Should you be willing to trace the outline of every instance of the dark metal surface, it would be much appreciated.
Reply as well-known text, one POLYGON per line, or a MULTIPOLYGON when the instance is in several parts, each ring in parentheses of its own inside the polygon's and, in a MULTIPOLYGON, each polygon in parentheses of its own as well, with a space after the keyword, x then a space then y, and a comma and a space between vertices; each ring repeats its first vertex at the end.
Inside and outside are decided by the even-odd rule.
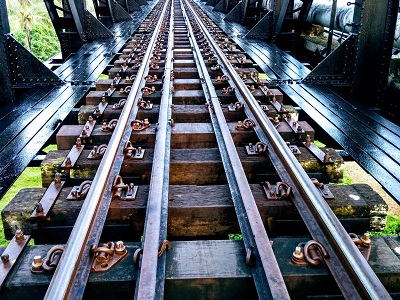
POLYGON ((400 180, 399 166, 400 156, 400 128, 384 119, 380 116, 364 107, 358 106, 353 102, 349 103, 332 91, 322 86, 305 85, 299 86, 282 85, 281 88, 287 95, 319 124, 331 136, 364 168, 399 202, 400 194, 398 187, 400 180))
POLYGON ((2 96, 0 102, 0 108, 1 108, 14 101, 14 92, 11 86, 12 84, 12 80, 10 66, 11 61, 9 60, 8 53, 8 47, 7 36, 10 32, 10 28, 9 23, 6 2, 6 0, 0 0, 0 60, 2 63, 0 69, 0 88, 2 92, 2 96))
POLYGON ((374 106, 377 100, 383 105, 385 105, 385 93, 388 79, 390 62, 391 58, 399 4, 399 0, 383 0, 379 1, 369 0, 365 0, 362 5, 362 9, 359 32, 357 36, 355 47, 355 57, 352 80, 352 95, 361 102, 374 106), (372 82, 374 83, 374 89, 366 89, 372 82))

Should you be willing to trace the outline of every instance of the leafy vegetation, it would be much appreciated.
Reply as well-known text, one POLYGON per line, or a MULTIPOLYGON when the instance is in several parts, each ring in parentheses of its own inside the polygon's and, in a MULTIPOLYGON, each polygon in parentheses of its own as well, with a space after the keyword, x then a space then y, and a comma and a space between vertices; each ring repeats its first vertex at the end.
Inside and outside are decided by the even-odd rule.
POLYGON ((19 42, 36 56, 39 60, 44 61, 61 51, 59 42, 46 8, 44 2, 39 0, 21 0, 15 1, 7 0, 6 3, 7 4, 10 30, 13 35, 19 42))
POLYGON ((396 236, 400 235, 400 219, 390 215, 387 216, 386 227, 384 231, 377 232, 373 231, 369 232, 371 236, 396 236))
MULTIPOLYGON (((12 200, 22 187, 41 187, 41 172, 40 167, 28 167, 24 171, 3 197, 0 201, 0 211, 2 211, 7 204, 12 200)), ((9 241, 6 240, 4 235, 2 219, 0 219, 0 246, 8 245, 9 241)))

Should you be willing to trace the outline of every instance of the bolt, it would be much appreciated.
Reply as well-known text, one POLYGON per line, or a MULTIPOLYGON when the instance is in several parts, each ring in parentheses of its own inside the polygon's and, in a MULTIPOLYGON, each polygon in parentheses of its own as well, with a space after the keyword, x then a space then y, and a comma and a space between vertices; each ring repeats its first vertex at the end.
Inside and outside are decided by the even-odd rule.
POLYGON ((82 146, 81 139, 78 137, 76 141, 76 148, 80 148, 82 146))
POLYGON ((308 147, 312 146, 311 145, 311 140, 310 135, 306 135, 306 141, 305 145, 308 147))
POLYGON ((54 181, 55 185, 59 185, 61 182, 61 174, 57 172, 56 174, 55 172, 55 177, 54 181))
POLYGON ((17 229, 15 233, 15 237, 16 241, 22 241, 26 238, 24 238, 24 235, 22 231, 23 230, 17 229))
POLYGON ((361 238, 361 240, 364 246, 369 247, 371 243, 370 237, 369 233, 364 233, 364 234, 361 238))
POLYGON ((39 272, 43 271, 43 264, 42 259, 40 255, 36 255, 38 256, 34 256, 34 261, 33 259, 31 271, 35 273, 39 273, 39 272))
POLYGON ((125 244, 124 246, 123 241, 118 241, 116 242, 115 253, 119 255, 120 255, 125 253, 126 251, 125 244))

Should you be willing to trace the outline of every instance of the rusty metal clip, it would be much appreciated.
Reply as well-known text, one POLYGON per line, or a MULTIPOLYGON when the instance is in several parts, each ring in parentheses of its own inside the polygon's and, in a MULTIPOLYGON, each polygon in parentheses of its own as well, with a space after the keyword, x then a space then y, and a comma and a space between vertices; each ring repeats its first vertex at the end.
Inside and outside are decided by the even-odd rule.
POLYGON ((222 69, 222 66, 220 64, 216 64, 216 65, 210 67, 211 70, 213 71, 217 71, 222 69))
POLYGON ((102 131, 105 132, 110 132, 114 131, 115 128, 118 122, 118 119, 114 119, 110 120, 108 124, 105 121, 102 126, 102 131))
POLYGON ((42 262, 42 268, 47 271, 49 272, 53 272, 56 268, 58 264, 65 247, 60 245, 56 245, 58 246, 53 246, 48 252, 45 259, 42 262))
POLYGON ((293 154, 293 155, 297 156, 301 155, 301 152, 297 145, 291 145, 290 142, 287 142, 287 144, 289 148, 293 154))
POLYGON ((246 254, 246 264, 250 267, 254 260, 253 252, 254 248, 255 247, 251 246, 247 249, 246 254))
POLYGON ((109 242, 105 244, 99 245, 99 247, 92 247, 90 252, 95 254, 95 255, 91 270, 94 272, 102 272, 107 271, 128 255, 128 252, 125 247, 122 241, 115 242, 109 242))
POLYGON ((371 251, 371 242, 369 233, 364 233, 364 234, 360 239, 357 234, 353 233, 349 233, 349 235, 352 239, 352 240, 360 251, 364 258, 365 258, 368 262, 371 251))
POLYGON ((133 258, 134 267, 135 269, 139 269, 140 260, 140 256, 143 254, 143 250, 142 248, 138 248, 134 253, 133 258))
POLYGON ((36 204, 35 208, 30 217, 31 220, 37 220, 46 218, 48 214, 54 205, 55 202, 58 197, 65 182, 66 181, 61 181, 61 174, 56 172, 55 176, 55 180, 49 186, 39 202, 36 204))
POLYGON ((228 111, 242 111, 244 108, 244 104, 240 102, 235 102, 237 103, 232 103, 228 105, 228 111))
POLYGON ((254 121, 248 118, 243 121, 238 121, 238 123, 236 127, 237 130, 251 130, 256 126, 254 121))
POLYGON ((126 99, 123 99, 119 100, 119 102, 114 104, 112 107, 113 110, 118 110, 123 108, 126 102, 126 99))
POLYGON ((313 183, 317 188, 325 200, 334 200, 335 198, 331 191, 330 190, 325 184, 321 183, 315 178, 311 178, 311 180, 313 183))
POLYGON ((261 182, 261 184, 263 188, 268 200, 278 200, 282 199, 287 198, 290 196, 292 189, 286 182, 278 182, 275 186, 270 184, 268 181, 261 182))
POLYGON ((158 249, 158 257, 161 257, 165 250, 169 251, 172 247, 169 241, 167 240, 165 240, 161 242, 158 249))
POLYGON ((17 229, 14 236, 4 251, 1 256, 0 273, 0 289, 2 288, 3 284, 10 273, 14 265, 18 260, 19 257, 28 243, 31 236, 25 236, 21 230, 17 229))
MULTIPOLYGON (((234 93, 234 91, 235 91, 233 87, 229 86, 230 87, 224 88, 222 89, 221 94, 226 95, 228 95, 234 93)), ((241 102, 236 102, 239 103, 241 102)))
POLYGON ((310 265, 317 266, 322 262, 324 258, 329 258, 329 255, 326 250, 324 246, 320 243, 314 240, 310 240, 305 244, 304 249, 304 253, 305 259, 310 265))
POLYGON ((268 150, 268 146, 262 142, 258 142, 254 145, 251 143, 245 146, 246 151, 248 155, 260 155, 266 153, 268 150))
POLYGON ((138 186, 135 186, 132 182, 128 185, 124 183, 122 177, 119 175, 115 177, 112 188, 112 198, 113 200, 117 200, 130 201, 135 200, 138 189, 138 186))
POLYGON ((147 96, 155 93, 156 91, 154 86, 150 87, 152 88, 148 87, 146 87, 146 86, 142 88, 141 91, 143 96, 147 96))
POLYGON ((142 99, 144 98, 139 98, 138 101, 138 107, 141 109, 147 110, 151 110, 153 108, 153 104, 149 101, 151 100, 146 101, 142 99))
POLYGON ((83 129, 79 137, 80 139, 81 137, 81 141, 84 142, 86 141, 86 138, 90 137, 94 128, 96 124, 96 121, 90 116, 88 120, 85 124, 83 129))
POLYGON ((145 129, 149 127, 150 127, 150 123, 149 123, 148 119, 144 119, 143 121, 141 120, 135 120, 131 122, 131 126, 133 131, 140 131, 145 129))
POLYGON ((92 181, 88 180, 81 182, 80 186, 74 186, 71 191, 67 197, 67 200, 84 200, 86 197, 89 190, 91 186, 92 181))
POLYGON ((93 160, 97 160, 102 158, 104 154, 107 149, 107 145, 105 144, 103 144, 99 146, 93 146, 93 148, 90 152, 87 158, 88 159, 93 160))
POLYGON ((84 145, 82 145, 81 140, 80 138, 77 138, 76 144, 73 146, 65 159, 61 165, 61 168, 65 169, 68 172, 70 168, 72 168, 74 167, 82 152, 84 148, 84 145))
POLYGON ((133 147, 132 143, 129 141, 127 141, 124 146, 124 151, 123 149, 125 159, 143 159, 145 150, 140 147, 133 147))

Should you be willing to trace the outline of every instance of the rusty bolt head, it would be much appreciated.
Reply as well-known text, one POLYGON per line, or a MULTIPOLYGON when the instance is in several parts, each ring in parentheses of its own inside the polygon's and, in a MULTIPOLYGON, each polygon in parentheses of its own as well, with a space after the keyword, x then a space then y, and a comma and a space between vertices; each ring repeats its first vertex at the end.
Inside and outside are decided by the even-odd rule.
POLYGON ((79 148, 82 146, 81 139, 78 137, 76 141, 76 147, 79 148))
POLYGON ((370 237, 369 233, 364 233, 364 234, 361 238, 361 240, 364 246, 369 247, 371 243, 370 237))
POLYGON ((34 271, 38 271, 42 270, 42 268, 43 264, 42 259, 40 255, 36 255, 38 256, 34 256, 34 259, 32 263, 32 270, 34 271))
POLYGON ((8 262, 9 262, 9 254, 7 253, 3 253, 1 256, 1 260, 3 263, 4 264, 8 262))
POLYGON ((15 237, 16 241, 22 241, 26 238, 24 238, 24 235, 22 231, 23 230, 17 229, 15 233, 15 237))
POLYGON ((65 162, 65 167, 71 167, 72 163, 70 158, 68 155, 65 162))
POLYGON ((124 243, 123 245, 123 241, 118 241, 116 242, 115 253, 119 255, 120 255, 125 253, 126 249, 124 243))
POLYGON ((35 212, 36 210, 36 213, 43 213, 44 211, 42 204, 39 202, 36 204, 35 212))

